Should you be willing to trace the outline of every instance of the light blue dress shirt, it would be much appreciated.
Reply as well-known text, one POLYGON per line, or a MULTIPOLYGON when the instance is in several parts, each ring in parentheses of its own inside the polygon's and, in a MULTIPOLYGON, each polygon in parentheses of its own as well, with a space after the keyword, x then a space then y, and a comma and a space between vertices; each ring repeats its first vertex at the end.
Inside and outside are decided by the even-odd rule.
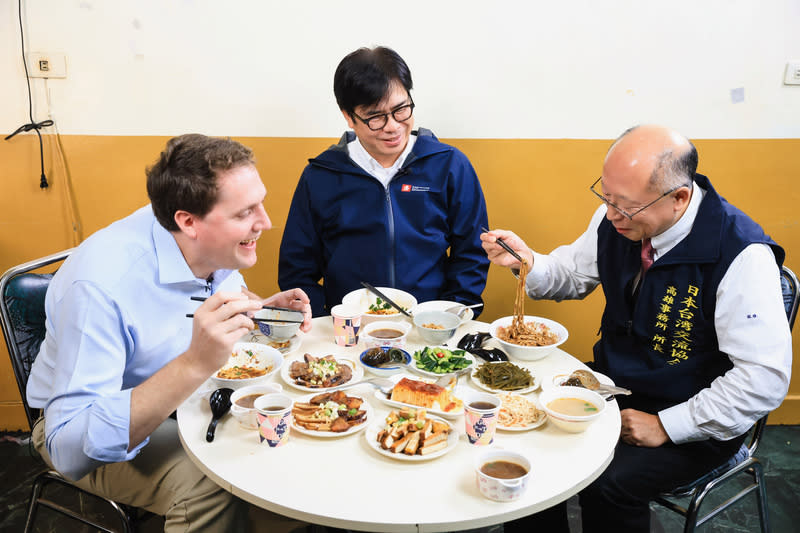
POLYGON ((219 270, 214 273, 212 282, 194 277, 173 236, 158 223, 148 205, 92 235, 74 251, 54 276, 46 295, 46 336, 33 366, 27 387, 28 402, 31 406, 45 409, 46 446, 55 468, 70 479, 79 479, 102 464, 129 460, 136 456, 149 438, 128 453, 131 389, 144 381, 189 347, 192 333, 192 320, 184 315, 194 312, 199 305, 191 296, 208 296, 218 290, 239 291, 244 283, 239 271, 219 270))

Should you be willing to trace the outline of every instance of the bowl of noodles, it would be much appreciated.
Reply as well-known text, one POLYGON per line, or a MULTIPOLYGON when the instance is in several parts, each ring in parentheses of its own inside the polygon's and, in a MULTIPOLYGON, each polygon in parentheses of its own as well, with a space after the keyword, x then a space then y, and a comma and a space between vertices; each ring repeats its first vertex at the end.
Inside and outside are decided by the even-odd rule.
POLYGON ((231 355, 225 365, 212 375, 212 379, 216 386, 235 389, 261 382, 279 370, 283 362, 283 355, 276 349, 263 344, 252 342, 236 342, 233 347, 231 355))
POLYGON ((494 321, 488 330, 510 357, 520 360, 530 361, 544 358, 557 347, 568 339, 568 331, 564 326, 552 320, 535 316, 524 315, 521 320, 515 316, 502 317, 494 321))

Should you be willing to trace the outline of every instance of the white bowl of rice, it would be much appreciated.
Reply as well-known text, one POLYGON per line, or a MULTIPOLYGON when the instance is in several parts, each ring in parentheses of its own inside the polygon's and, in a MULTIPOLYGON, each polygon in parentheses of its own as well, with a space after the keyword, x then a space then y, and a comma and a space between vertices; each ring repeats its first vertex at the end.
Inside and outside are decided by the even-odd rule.
POLYGON ((263 344, 251 342, 236 342, 233 347, 232 352, 226 364, 211 376, 216 386, 235 389, 261 382, 279 370, 283 362, 283 355, 276 349, 263 344))
POLYGON ((491 323, 489 331, 493 338, 499 342, 503 350, 513 359, 529 361, 542 359, 567 340, 568 332, 564 326, 552 320, 540 317, 524 315, 524 322, 530 333, 517 342, 509 339, 508 333, 514 317, 508 316, 500 318, 491 323))

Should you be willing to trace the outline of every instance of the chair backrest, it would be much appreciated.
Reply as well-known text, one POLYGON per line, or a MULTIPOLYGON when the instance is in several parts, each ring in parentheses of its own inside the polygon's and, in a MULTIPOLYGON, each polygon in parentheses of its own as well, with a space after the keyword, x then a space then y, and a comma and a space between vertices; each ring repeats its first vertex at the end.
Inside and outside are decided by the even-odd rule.
POLYGON ((28 405, 26 394, 26 386, 32 365, 37 355, 46 332, 44 300, 53 273, 41 274, 31 272, 68 258, 73 249, 64 251, 11 268, 0 277, 0 317, 4 336, 29 426, 32 427, 39 414, 28 405))
MULTIPOLYGON (((781 288, 785 310, 790 330, 793 328, 798 309, 798 304, 800 301, 800 293, 798 290, 798 280, 794 273, 786 266, 782 266, 781 271, 781 288)), ((754 426, 748 447, 751 458, 755 453, 762 436, 765 426, 766 428, 767 415, 758 420, 754 426)))
POLYGON ((781 270, 781 286, 785 308, 790 329, 792 329, 798 312, 798 302, 800 302, 800 293, 798 289, 798 280, 794 273, 787 267, 783 266, 781 270))

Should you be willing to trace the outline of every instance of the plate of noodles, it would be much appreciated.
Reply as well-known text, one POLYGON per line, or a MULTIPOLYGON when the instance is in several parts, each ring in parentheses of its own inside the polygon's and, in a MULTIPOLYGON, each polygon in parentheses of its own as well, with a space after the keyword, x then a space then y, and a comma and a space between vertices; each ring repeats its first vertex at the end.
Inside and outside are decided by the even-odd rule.
POLYGON ((236 342, 233 347, 231 355, 225 365, 212 375, 212 379, 217 387, 227 387, 235 389, 245 385, 251 385, 258 381, 267 378, 276 372, 282 367, 283 357, 278 350, 259 343, 247 342, 236 342))
POLYGON ((501 406, 497 425, 497 429, 507 431, 527 431, 539 427, 544 424, 547 418, 546 414, 542 409, 538 408, 534 401, 518 394, 512 393, 502 393, 498 395, 501 400, 501 406))
POLYGON ((515 296, 513 315, 495 320, 490 326, 489 333, 498 341, 502 347, 511 357, 522 360, 536 360, 544 358, 554 349, 568 339, 568 332, 564 326, 552 320, 540 317, 524 315, 524 308, 526 296, 525 284, 529 266, 523 260, 519 273, 515 296))
POLYGON ((537 360, 545 357, 557 347, 568 339, 568 331, 563 325, 550 319, 536 316, 524 315, 521 320, 514 316, 503 317, 496 320, 489 326, 489 331, 493 338, 497 340, 510 357, 522 360, 537 360))

